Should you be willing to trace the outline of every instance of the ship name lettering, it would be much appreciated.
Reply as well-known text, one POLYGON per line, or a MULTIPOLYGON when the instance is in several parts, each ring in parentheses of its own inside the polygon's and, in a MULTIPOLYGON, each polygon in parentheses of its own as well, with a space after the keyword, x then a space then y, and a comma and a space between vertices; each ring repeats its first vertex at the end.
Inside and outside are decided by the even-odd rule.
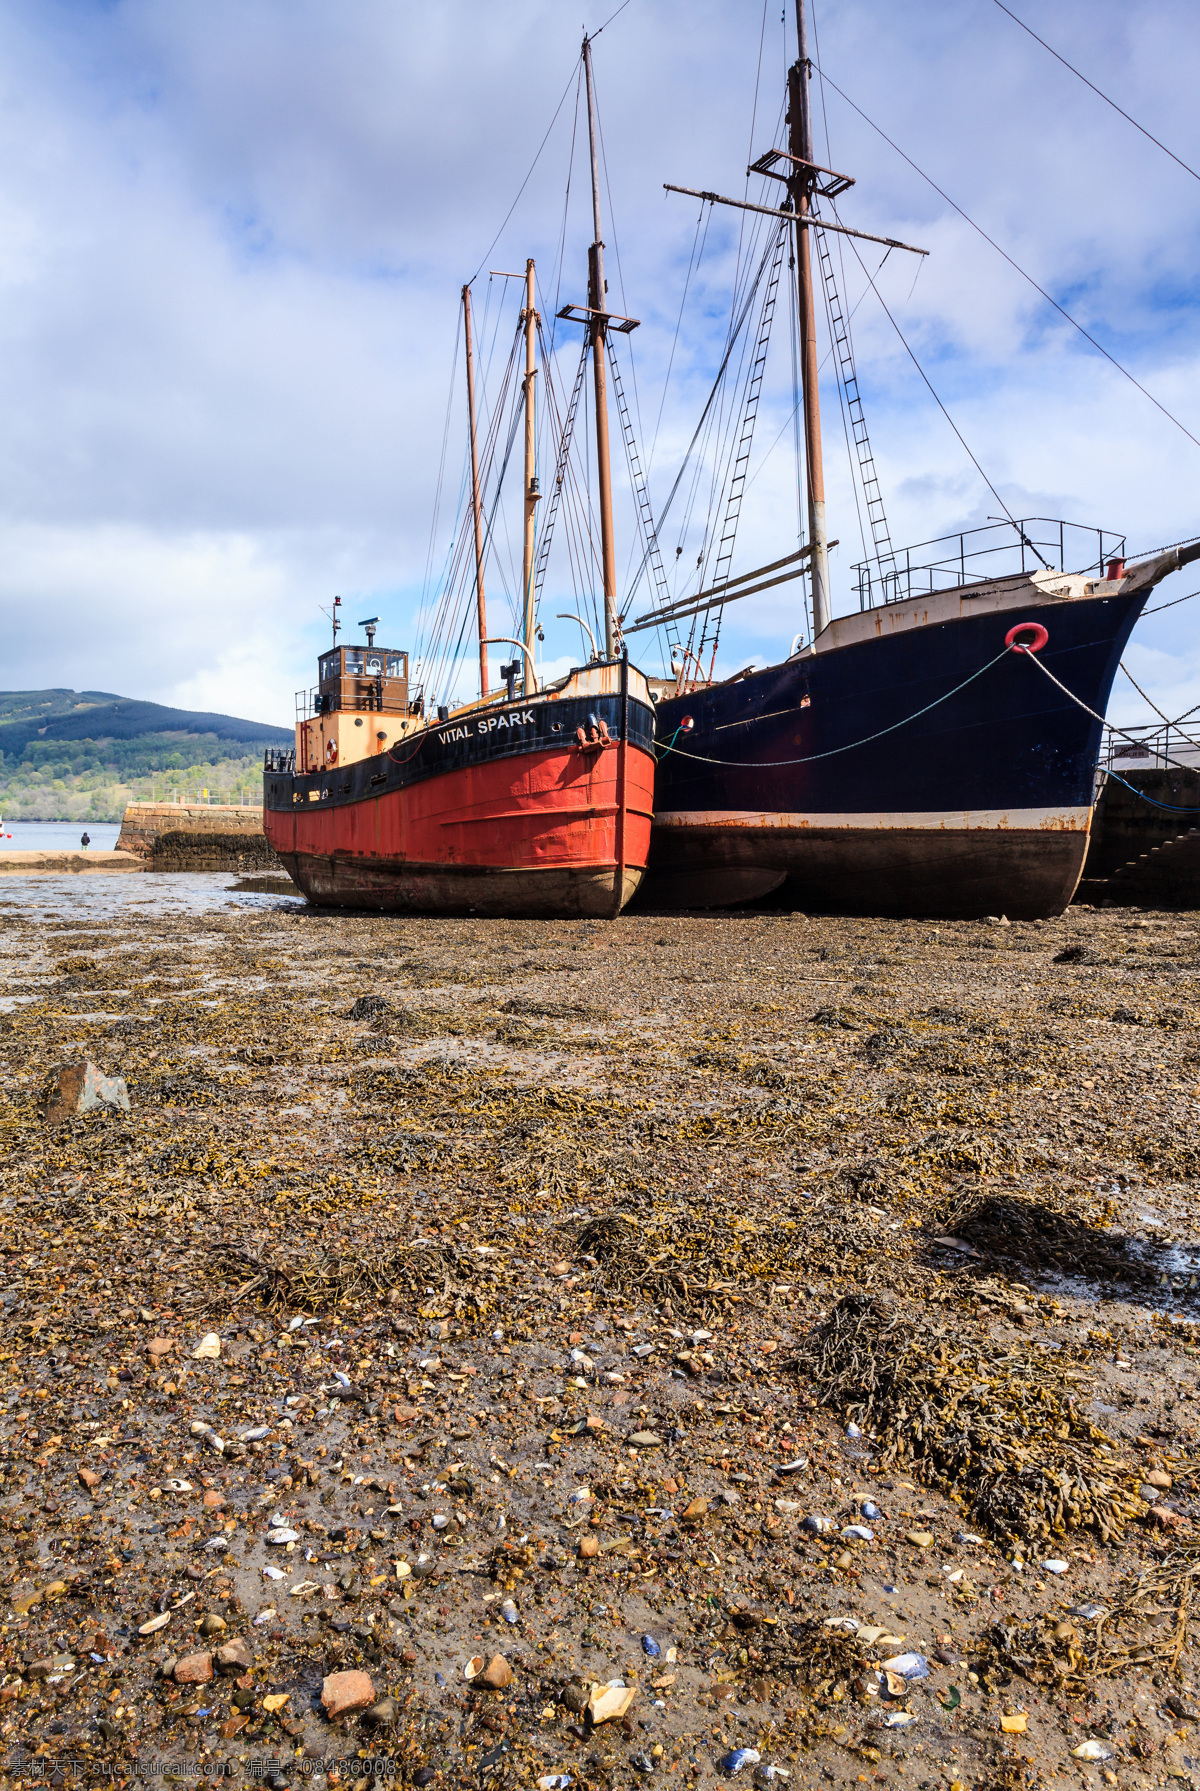
POLYGON ((534 718, 534 711, 522 711, 511 715, 502 714, 498 716, 481 720, 479 728, 480 734, 501 728, 511 728, 532 725, 534 718))

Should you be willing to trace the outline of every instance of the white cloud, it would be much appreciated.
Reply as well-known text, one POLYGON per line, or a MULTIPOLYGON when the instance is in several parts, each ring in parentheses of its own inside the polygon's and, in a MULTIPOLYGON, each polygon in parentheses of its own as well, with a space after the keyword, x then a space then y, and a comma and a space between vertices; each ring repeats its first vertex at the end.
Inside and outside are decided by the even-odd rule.
MULTIPOLYGON (((415 649, 418 609, 430 614, 462 484, 462 390, 457 376, 439 522, 430 545, 462 280, 484 263, 476 294, 485 409, 495 400, 516 312, 486 273, 537 256, 544 314, 584 293, 588 214, 582 164, 575 167, 562 270, 557 268, 574 92, 511 221, 491 245, 575 66, 578 19, 543 0, 401 9, 379 0, 210 0, 202 7, 9 0, 0 18, 0 586, 9 687, 72 683, 287 722, 325 636, 320 607, 340 590, 349 620, 378 609, 391 642, 415 649)), ((919 10, 849 0, 816 13, 820 57, 836 83, 1200 436, 1197 186, 996 10, 934 0, 919 10)), ((838 206, 845 221, 929 247, 926 265, 893 254, 877 277, 880 291, 981 463, 1010 507, 1126 529, 1135 548, 1195 534, 1200 453, 1048 307, 839 97, 828 91, 829 158, 859 178, 838 206)), ((740 226, 736 214, 714 212, 676 344, 676 320, 699 207, 660 191, 664 180, 738 194, 749 153, 776 143, 785 48, 778 20, 768 17, 754 141, 749 133, 763 15, 756 0, 633 0, 595 45, 607 167, 609 298, 639 317, 635 401, 648 454, 668 360, 675 358, 653 462, 653 497, 661 505, 719 358, 740 226)), ((916 541, 985 519, 996 508, 869 292, 853 316, 859 369, 894 542, 916 541)), ((1200 48, 1186 0, 1153 0, 1132 12, 1113 0, 1056 0, 1030 21, 1100 81, 1186 159, 1200 166, 1195 104, 1200 48)), ((736 566, 777 558, 796 542, 787 330, 777 329, 752 462, 783 435, 746 494, 736 566)), ((1184 605, 1140 626, 1129 663, 1167 710, 1200 689, 1192 611, 1184 605)), ((729 608, 721 658, 730 665, 785 652, 798 623, 794 585, 729 608)), ((849 604, 849 565, 861 555, 834 386, 823 391, 837 599, 849 604)), ((580 633, 554 615, 592 597, 582 542, 553 562, 543 612, 548 663, 570 663, 580 633)), ((520 520, 500 513, 488 608, 494 631, 512 630, 520 520)), ((675 506, 662 535, 672 579, 693 569, 710 504, 704 487, 675 506)), ((570 386, 579 333, 559 326, 558 381, 570 386)), ((630 566, 631 514, 620 506, 618 565, 630 566)), ((846 254, 848 303, 863 296, 864 275, 846 254)))

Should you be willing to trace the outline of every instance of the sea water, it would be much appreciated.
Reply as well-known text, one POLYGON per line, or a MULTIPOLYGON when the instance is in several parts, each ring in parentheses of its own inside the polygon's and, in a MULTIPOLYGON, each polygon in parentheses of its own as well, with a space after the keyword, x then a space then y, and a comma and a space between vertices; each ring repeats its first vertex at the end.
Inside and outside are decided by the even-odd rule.
POLYGON ((108 822, 56 821, 40 822, 8 819, 0 816, 0 850, 17 851, 81 851, 81 836, 87 832, 91 850, 108 851, 115 850, 121 824, 108 822))
MULTIPOLYGON (((232 907, 293 912, 306 906, 303 896, 239 891, 239 877, 231 873, 156 874, 99 872, 51 875, 16 872, 0 875, 0 918, 19 916, 30 921, 73 921, 84 927, 112 922, 136 925, 141 915, 148 914, 185 916, 232 907)), ((0 1013, 12 1011, 13 999, 0 992, 0 1013)))

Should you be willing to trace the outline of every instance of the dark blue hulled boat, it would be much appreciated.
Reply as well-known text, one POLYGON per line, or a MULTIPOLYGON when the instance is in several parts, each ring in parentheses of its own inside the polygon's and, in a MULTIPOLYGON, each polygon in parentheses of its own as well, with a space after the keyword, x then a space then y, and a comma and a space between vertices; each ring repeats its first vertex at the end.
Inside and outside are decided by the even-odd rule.
POLYGON ((655 814, 644 900, 666 905, 703 906, 752 899, 788 881, 796 905, 893 915, 1053 915, 1071 901, 1087 851, 1103 716, 1124 645, 1154 584, 1200 554, 1198 541, 1125 565, 1123 537, 1064 523, 1012 518, 910 551, 891 547, 854 370, 848 318, 837 289, 829 238, 862 236, 839 221, 833 201, 854 182, 813 161, 803 0, 797 0, 798 57, 788 75, 788 150, 768 150, 747 172, 783 182, 786 196, 778 208, 698 192, 700 199, 752 212, 767 241, 757 275, 743 282, 717 384, 696 436, 700 437, 745 324, 740 418, 716 461, 725 468, 725 503, 699 557, 701 591, 670 602, 653 541, 647 549, 661 600, 626 629, 664 628, 674 671, 658 703, 655 814), (785 258, 795 266, 808 537, 797 553, 734 579, 730 570, 775 302, 785 258), (812 261, 816 255, 871 545, 858 573, 859 613, 831 618, 812 261), (781 664, 712 682, 721 614, 727 602, 802 576, 810 580, 813 638, 781 664))
POLYGON ((829 622, 812 646, 777 666, 665 699, 658 706, 659 754, 648 898, 696 906, 751 899, 789 879, 796 905, 883 914, 1048 916, 1071 901, 1087 850, 1103 714, 1122 651, 1152 585, 1199 552, 1195 547, 1168 552, 1126 570, 1118 560, 1105 567, 1115 578, 1037 571, 887 603, 829 622))

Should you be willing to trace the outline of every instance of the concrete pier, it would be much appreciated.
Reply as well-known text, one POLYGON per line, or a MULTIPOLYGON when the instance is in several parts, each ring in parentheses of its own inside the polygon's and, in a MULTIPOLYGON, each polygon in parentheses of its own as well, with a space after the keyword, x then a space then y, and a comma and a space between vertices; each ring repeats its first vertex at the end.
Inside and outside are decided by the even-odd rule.
POLYGON ((265 839, 261 808, 229 805, 152 803, 137 802, 127 805, 117 846, 118 852, 136 855, 144 869, 163 872, 231 871, 254 873, 278 867, 279 861, 265 839))

